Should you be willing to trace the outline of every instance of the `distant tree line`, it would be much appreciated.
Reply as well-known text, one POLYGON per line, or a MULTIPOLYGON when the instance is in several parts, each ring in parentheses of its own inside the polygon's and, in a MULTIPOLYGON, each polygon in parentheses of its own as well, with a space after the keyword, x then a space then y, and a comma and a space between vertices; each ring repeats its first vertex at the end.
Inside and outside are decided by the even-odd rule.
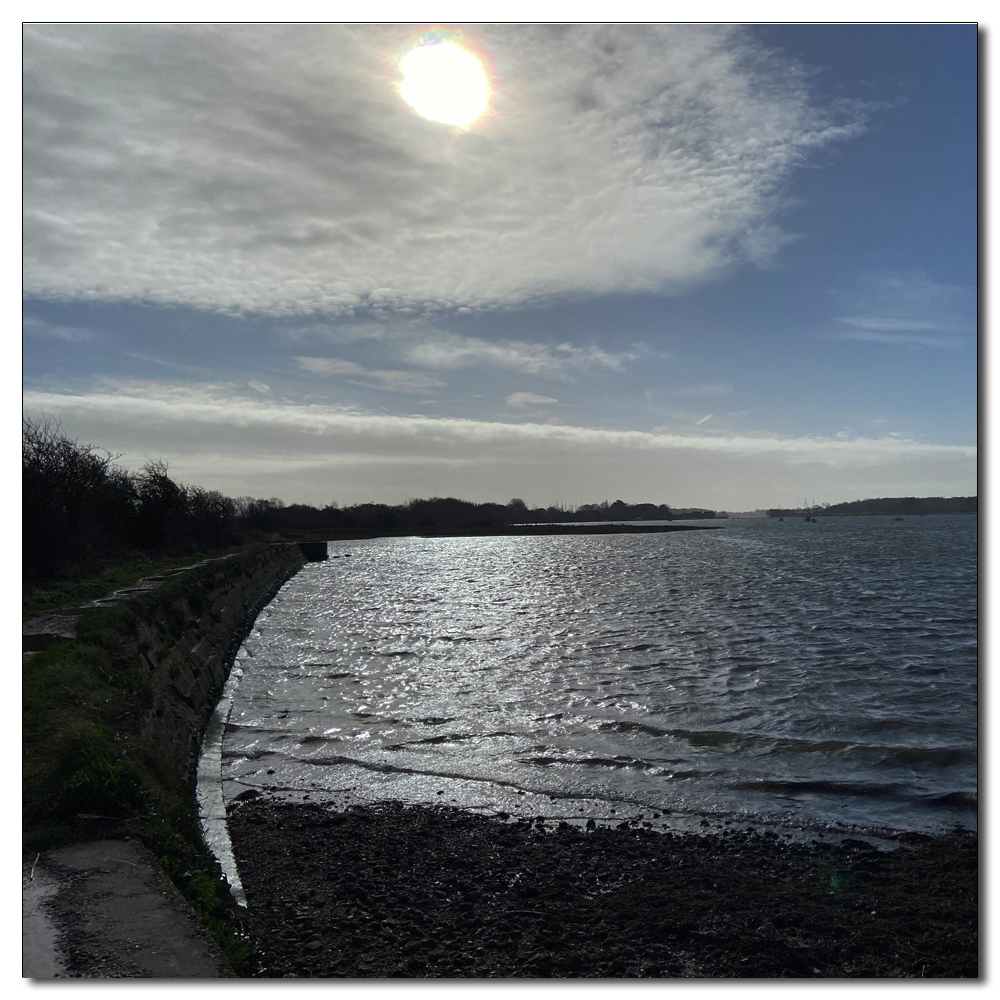
POLYGON ((240 543, 239 522, 242 512, 238 503, 216 491, 179 485, 168 476, 166 463, 151 462, 133 474, 115 464, 117 457, 69 439, 55 422, 24 420, 22 442, 23 582, 26 589, 95 575, 104 569, 140 556, 181 556, 240 543))
POLYGON ((831 505, 822 512, 826 515, 904 515, 978 513, 978 496, 969 497, 928 497, 924 498, 908 497, 868 499, 831 505))
MULTIPOLYGON (((320 508, 299 504, 286 506, 277 501, 247 501, 254 509, 245 521, 247 525, 268 532, 310 532, 323 531, 336 533, 381 531, 392 532, 435 530, 477 531, 502 529, 513 524, 637 520, 669 520, 678 516, 668 506, 648 503, 628 504, 620 500, 583 505, 571 511, 557 506, 531 508, 519 497, 506 504, 469 502, 453 498, 415 499, 399 505, 365 503, 343 508, 333 505, 320 508)), ((700 516, 714 516, 712 511, 699 511, 700 516)))
POLYGON ((881 498, 822 505, 806 508, 776 508, 767 510, 767 517, 780 517, 798 515, 849 516, 869 515, 896 515, 964 514, 978 513, 978 496, 965 497, 927 497, 923 498, 909 497, 881 498))
POLYGON ((176 483, 163 462, 150 462, 137 472, 129 472, 115 463, 119 457, 68 438, 56 422, 23 420, 23 583, 29 589, 95 575, 105 568, 141 557, 175 557, 279 536, 317 533, 331 537, 376 533, 441 532, 469 533, 501 531, 513 524, 675 519, 679 517, 714 517, 709 510, 673 511, 667 504, 628 504, 621 500, 583 505, 571 511, 558 506, 531 508, 519 497, 506 504, 469 502, 453 498, 414 499, 399 505, 364 503, 342 508, 334 503, 320 508, 301 504, 285 505, 280 499, 230 498, 216 491, 176 483))

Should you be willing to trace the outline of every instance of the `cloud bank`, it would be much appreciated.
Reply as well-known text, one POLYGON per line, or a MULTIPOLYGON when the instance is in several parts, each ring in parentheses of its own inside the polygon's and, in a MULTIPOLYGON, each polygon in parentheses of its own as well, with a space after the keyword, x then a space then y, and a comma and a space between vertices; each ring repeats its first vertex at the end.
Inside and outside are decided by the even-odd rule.
POLYGON ((289 501, 321 502, 375 500, 398 503, 414 495, 454 495, 473 500, 502 499, 527 492, 537 502, 550 503, 555 496, 580 502, 607 497, 734 509, 791 502, 801 492, 832 502, 869 496, 972 494, 976 487, 976 449, 890 437, 847 439, 716 434, 702 435, 610 430, 567 425, 389 415, 314 404, 289 403, 246 393, 230 385, 107 382, 99 391, 71 394, 32 391, 25 394, 26 411, 59 417, 70 434, 125 454, 125 462, 138 465, 150 457, 164 457, 179 478, 239 495, 282 496, 289 501), (769 500, 780 480, 784 493, 769 500))
MULTIPOLYGON (((25 29, 25 290, 30 296, 140 301, 275 315, 511 307, 553 296, 678 290, 715 277, 738 261, 766 264, 786 239, 775 225, 783 184, 814 148, 858 134, 861 124, 811 105, 804 71, 760 47, 743 28, 722 25, 492 25, 461 30, 461 39, 491 66, 491 111, 467 131, 422 119, 399 97, 399 60, 417 40, 412 27, 392 25, 33 24, 25 29)), ((441 345, 438 364, 459 365, 478 348, 441 345)))

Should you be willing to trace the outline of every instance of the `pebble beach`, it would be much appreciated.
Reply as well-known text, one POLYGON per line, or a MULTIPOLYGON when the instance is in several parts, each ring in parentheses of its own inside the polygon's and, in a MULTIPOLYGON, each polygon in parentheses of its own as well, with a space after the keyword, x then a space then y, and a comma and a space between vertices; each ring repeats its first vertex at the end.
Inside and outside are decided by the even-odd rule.
POLYGON ((553 821, 506 822, 449 808, 405 807, 396 802, 337 811, 318 805, 283 803, 254 795, 230 806, 230 832, 262 950, 258 975, 273 978, 966 978, 978 976, 978 837, 962 830, 938 837, 904 833, 897 848, 885 851, 864 840, 835 837, 798 843, 750 830, 677 835, 655 832, 633 822, 587 829, 553 821))

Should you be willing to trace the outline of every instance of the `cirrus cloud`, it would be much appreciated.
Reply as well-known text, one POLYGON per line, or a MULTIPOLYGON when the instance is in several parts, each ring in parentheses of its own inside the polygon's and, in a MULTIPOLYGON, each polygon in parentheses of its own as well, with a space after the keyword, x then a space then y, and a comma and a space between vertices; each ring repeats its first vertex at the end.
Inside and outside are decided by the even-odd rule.
POLYGON ((834 295, 849 302, 859 312, 835 318, 841 329, 821 335, 821 339, 869 342, 913 348, 962 348, 965 342, 963 334, 971 338, 975 331, 975 297, 970 289, 936 281, 925 271, 875 273, 862 276, 853 291, 834 291, 834 295))
POLYGON ((398 370, 370 370, 355 362, 334 358, 323 358, 304 356, 295 356, 295 360, 303 370, 314 374, 329 375, 350 375, 361 376, 365 380, 360 384, 369 384, 372 380, 382 389, 397 392, 421 392, 444 385, 441 381, 424 373, 398 370))

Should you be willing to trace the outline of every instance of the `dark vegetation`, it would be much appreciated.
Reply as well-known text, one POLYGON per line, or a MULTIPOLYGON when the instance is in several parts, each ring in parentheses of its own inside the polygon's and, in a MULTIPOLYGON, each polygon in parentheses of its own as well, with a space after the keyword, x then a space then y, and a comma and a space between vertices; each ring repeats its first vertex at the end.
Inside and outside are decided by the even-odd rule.
POLYGON ((912 497, 869 499, 832 505, 823 511, 823 515, 909 515, 932 514, 957 514, 978 513, 978 496, 969 497, 936 497, 918 498, 912 497))
POLYGON ((650 503, 628 504, 620 500, 584 505, 572 510, 554 506, 546 508, 529 508, 522 499, 514 498, 507 505, 495 503, 474 503, 453 498, 431 498, 411 501, 401 505, 361 504, 346 508, 329 506, 319 509, 306 505, 274 506, 272 501, 256 501, 258 507, 245 520, 246 524, 263 531, 323 533, 325 537, 354 533, 380 532, 391 533, 452 532, 456 533, 502 531, 512 525, 525 524, 583 523, 640 520, 670 520, 680 518, 714 518, 714 512, 706 510, 686 511, 682 516, 665 504, 657 505, 650 503))
MULTIPOLYGON (((521 523, 598 522, 629 520, 668 520, 681 516, 665 504, 627 504, 620 500, 583 505, 571 512, 558 507, 530 508, 521 500, 477 504, 453 498, 417 499, 398 505, 366 503, 344 508, 334 504, 321 508, 302 504, 286 505, 279 499, 232 498, 211 490, 176 483, 162 461, 149 462, 138 472, 129 472, 116 464, 117 456, 68 438, 57 423, 25 419, 23 427, 23 582, 26 597, 33 600, 60 584, 132 572, 132 580, 169 560, 278 537, 354 537, 382 533, 488 533, 521 523)), ((712 510, 685 511, 683 517, 714 518, 712 510)))
POLYGON ((217 492, 177 484, 169 477, 165 463, 152 461, 136 474, 115 465, 115 456, 69 439, 56 423, 24 420, 22 452, 23 557, 22 570, 25 594, 63 582, 93 578, 111 568, 157 559, 186 556, 229 547, 246 541, 238 528, 239 504, 217 492))
POLYGON ((69 580, 54 584, 44 589, 36 588, 25 594, 22 603, 22 615, 24 620, 61 608, 87 603, 135 583, 145 577, 184 567, 197 560, 218 558, 238 551, 239 547, 215 550, 195 555, 170 558, 139 558, 128 563, 107 568, 95 576, 79 580, 69 580))
POLYGON ((78 815, 123 818, 170 809, 170 802, 189 793, 182 774, 152 746, 153 674, 147 662, 152 647, 168 648, 206 613, 204 595, 220 587, 227 578, 247 572, 240 559, 212 563, 165 581, 159 588, 112 607, 96 607, 79 615, 75 639, 57 643, 32 655, 24 664, 22 695, 23 749, 23 816, 27 848, 65 841, 78 815))
POLYGON ((977 837, 963 832, 939 838, 905 835, 909 846, 883 853, 862 841, 788 843, 772 835, 724 829, 705 836, 658 834, 636 820, 586 832, 563 823, 505 823, 452 810, 380 806, 333 812, 318 806, 275 804, 250 792, 229 819, 244 886, 265 940, 263 975, 271 977, 792 978, 953 978, 978 976, 977 837))
POLYGON ((965 497, 927 497, 923 498, 907 497, 868 499, 806 508, 769 509, 766 513, 770 517, 788 516, 797 514, 827 516, 892 515, 971 514, 978 514, 978 496, 965 497))

